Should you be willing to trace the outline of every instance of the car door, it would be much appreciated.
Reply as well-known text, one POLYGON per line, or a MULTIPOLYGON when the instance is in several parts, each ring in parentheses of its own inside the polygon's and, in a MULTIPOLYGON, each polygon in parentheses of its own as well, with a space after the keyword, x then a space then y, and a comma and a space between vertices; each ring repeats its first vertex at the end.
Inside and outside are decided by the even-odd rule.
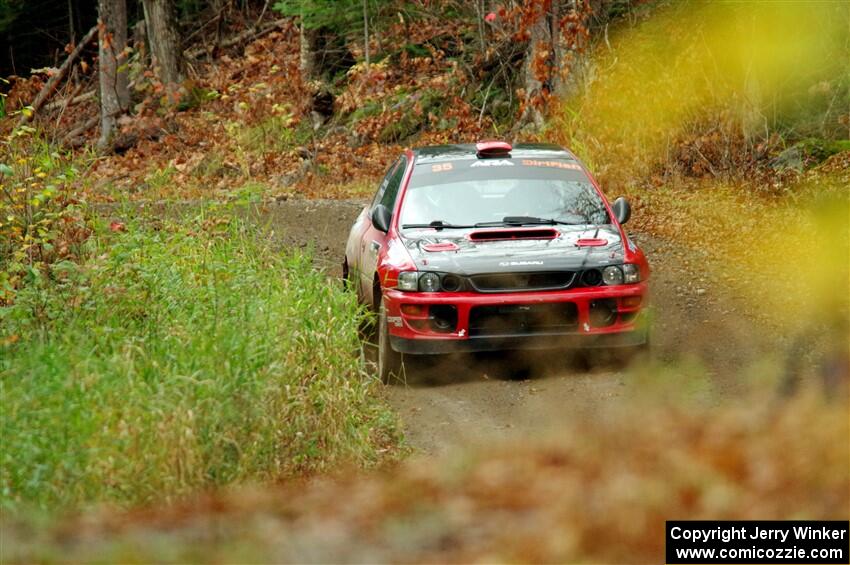
POLYGON ((381 181, 371 203, 364 207, 351 229, 346 248, 346 255, 350 270, 351 279, 361 301, 369 302, 371 298, 364 292, 363 283, 368 277, 363 268, 363 249, 365 238, 365 233, 371 226, 371 211, 380 201, 391 178, 394 171, 398 164, 398 159, 390 165, 381 181))
POLYGON ((373 209, 380 204, 385 206, 392 211, 394 207, 407 166, 407 158, 403 155, 394 164, 378 191, 369 210, 367 220, 360 244, 361 292, 367 303, 372 303, 372 286, 379 256, 386 243, 387 235, 373 226, 371 217, 373 209))

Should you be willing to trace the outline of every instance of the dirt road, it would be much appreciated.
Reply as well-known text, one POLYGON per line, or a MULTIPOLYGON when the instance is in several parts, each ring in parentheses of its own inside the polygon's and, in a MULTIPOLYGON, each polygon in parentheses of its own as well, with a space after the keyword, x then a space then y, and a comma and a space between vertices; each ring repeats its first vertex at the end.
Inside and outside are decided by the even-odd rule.
MULTIPOLYGON (((634 392, 630 386, 650 369, 640 364, 627 366, 595 356, 587 358, 562 352, 532 352, 508 354, 456 355, 428 359, 410 364, 407 382, 386 387, 388 397, 405 422, 408 440, 415 449, 434 454, 471 444, 488 444, 503 439, 558 435, 560 421, 567 415, 594 411, 606 404, 620 402, 634 392)), ((768 346, 747 320, 746 307, 723 295, 720 286, 690 268, 699 261, 694 250, 682 250, 670 243, 637 233, 634 237, 647 253, 652 266, 652 298, 654 307, 653 354, 656 365, 668 362, 700 364, 710 370, 712 392, 721 396, 734 395, 741 388, 729 377, 768 346)), ((313 247, 318 265, 333 276, 338 276, 348 229, 364 203, 360 201, 292 200, 268 205, 261 217, 283 246, 313 247)))

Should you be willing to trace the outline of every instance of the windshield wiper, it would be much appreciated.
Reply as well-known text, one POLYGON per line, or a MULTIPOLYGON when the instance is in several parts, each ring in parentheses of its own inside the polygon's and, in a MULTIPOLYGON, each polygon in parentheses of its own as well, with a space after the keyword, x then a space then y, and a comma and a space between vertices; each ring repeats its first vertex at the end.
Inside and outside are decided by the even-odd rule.
POLYGON ((402 225, 402 229, 415 228, 433 228, 437 230, 448 229, 461 229, 477 227, 473 225, 460 225, 448 223, 441 220, 436 220, 426 224, 406 224, 402 225))
POLYGON ((438 230, 447 229, 465 229, 483 227, 514 226, 539 225, 583 225, 588 222, 569 222, 547 218, 541 218, 529 216, 506 216, 500 221, 479 222, 471 225, 454 224, 438 220, 433 221, 429 223, 409 224, 402 225, 402 229, 431 228, 438 230))
POLYGON ((473 227, 510 226, 539 225, 581 225, 586 222, 569 222, 548 218, 541 218, 529 216, 506 216, 501 221, 489 222, 482 222, 478 223, 473 227))

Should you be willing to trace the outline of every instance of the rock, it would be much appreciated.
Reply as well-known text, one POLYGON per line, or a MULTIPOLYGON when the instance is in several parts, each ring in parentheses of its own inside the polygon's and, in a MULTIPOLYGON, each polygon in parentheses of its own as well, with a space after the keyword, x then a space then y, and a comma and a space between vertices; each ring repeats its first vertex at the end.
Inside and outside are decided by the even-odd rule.
POLYGON ((282 188, 286 188, 290 187, 303 178, 312 166, 312 160, 308 159, 305 159, 300 162, 298 169, 282 175, 278 179, 278 186, 282 188))
POLYGON ((769 166, 776 171, 780 171, 794 170, 799 172, 803 172, 803 152, 800 146, 793 146, 783 151, 776 157, 769 162, 769 166))
POLYGON ((783 151, 769 163, 770 167, 778 171, 795 170, 801 173, 805 168, 819 164, 834 155, 846 151, 850 151, 850 140, 829 140, 814 138, 808 138, 783 151))
POLYGON ((352 148, 356 148, 360 147, 364 145, 366 140, 360 133, 355 131, 349 137, 347 142, 348 146, 352 148))
POLYGON ((325 123, 327 119, 327 117, 316 111, 312 111, 310 114, 313 128, 315 132, 320 129, 325 123))

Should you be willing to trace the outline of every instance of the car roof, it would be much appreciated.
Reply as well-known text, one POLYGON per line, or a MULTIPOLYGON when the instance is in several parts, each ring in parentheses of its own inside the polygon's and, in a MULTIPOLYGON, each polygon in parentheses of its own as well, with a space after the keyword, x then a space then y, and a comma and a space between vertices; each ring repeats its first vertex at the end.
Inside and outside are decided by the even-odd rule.
MULTIPOLYGON (((476 144, 454 144, 448 145, 427 146, 413 149, 415 163, 431 163, 458 160, 478 159, 476 144)), ((529 159, 536 158, 563 159, 577 162, 575 155, 563 147, 554 144, 540 143, 525 143, 512 146, 509 158, 524 158, 529 159)))

